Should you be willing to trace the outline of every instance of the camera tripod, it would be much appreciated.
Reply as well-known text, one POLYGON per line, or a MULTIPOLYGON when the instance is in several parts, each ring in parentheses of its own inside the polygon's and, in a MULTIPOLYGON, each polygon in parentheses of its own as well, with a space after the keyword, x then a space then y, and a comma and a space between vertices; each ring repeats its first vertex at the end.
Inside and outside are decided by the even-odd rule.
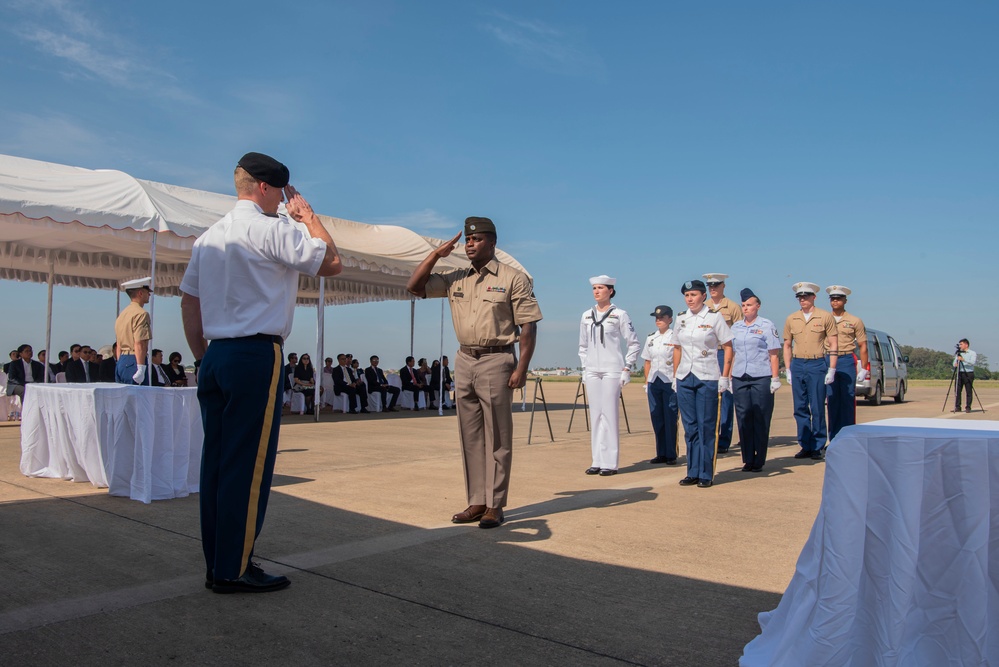
MULTIPOLYGON (((946 411, 950 393, 953 387, 956 399, 958 395, 957 383, 959 370, 963 361, 959 351, 954 356, 955 365, 951 380, 950 380, 942 409, 942 412, 946 411)), ((977 400, 982 411, 984 413, 985 409, 976 391, 973 382, 967 388, 968 393, 977 400)), ((959 411, 960 406, 958 405, 955 411, 959 411)), ((974 402, 969 399, 968 404, 974 402)))

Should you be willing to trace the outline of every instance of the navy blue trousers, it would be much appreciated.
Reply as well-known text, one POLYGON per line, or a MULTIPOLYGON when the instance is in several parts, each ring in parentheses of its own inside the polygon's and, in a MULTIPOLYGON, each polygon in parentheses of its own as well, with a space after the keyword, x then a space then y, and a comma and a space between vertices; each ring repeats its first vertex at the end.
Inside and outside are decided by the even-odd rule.
POLYGON ((655 381, 648 384, 648 399, 652 424, 654 430, 656 443, 656 456, 671 459, 677 459, 677 425, 678 413, 676 393, 672 389, 671 384, 657 377, 655 381))
MULTIPOLYGON (((721 401, 720 422, 718 426, 718 440, 717 447, 718 451, 723 452, 727 451, 730 447, 734 428, 734 395, 729 392, 722 392, 721 397, 721 401)), ((719 370, 724 372, 724 349, 719 349, 717 354, 718 356, 719 370)))
POLYGON ((207 569, 216 579, 231 580, 244 574, 252 556, 254 543, 262 527, 268 501, 277 449, 284 382, 282 347, 274 342, 246 338, 213 340, 202 360, 198 377, 198 396, 201 407, 205 436, 201 472, 200 501, 202 540, 207 569))
MULTIPOLYGON (((131 385, 135 384, 133 377, 137 369, 137 361, 135 355, 129 354, 122 354, 117 360, 115 368, 115 378, 117 383, 131 385)), ((90 376, 93 382, 97 381, 96 377, 90 376)), ((147 367, 147 374, 153 370, 147 367)), ((143 384, 147 384, 145 377, 143 384)))
POLYGON ((774 397, 770 390, 771 376, 752 378, 733 378, 733 395, 743 463, 755 468, 763 467, 766 459, 774 401, 774 397))
POLYGON ((833 440, 842 428, 856 423, 856 403, 855 399, 856 383, 856 359, 853 353, 838 356, 834 381, 831 385, 827 385, 829 441, 833 440))
POLYGON ((718 382, 701 380, 691 373, 677 382, 677 402, 684 427, 687 451, 687 476, 703 480, 711 480, 713 476, 716 443, 715 432, 718 416, 718 382))
POLYGON ((798 441, 801 448, 807 452, 821 450, 826 444, 827 437, 825 411, 826 388, 823 381, 828 367, 825 358, 814 359, 814 360, 795 358, 791 362, 792 382, 792 393, 798 441))

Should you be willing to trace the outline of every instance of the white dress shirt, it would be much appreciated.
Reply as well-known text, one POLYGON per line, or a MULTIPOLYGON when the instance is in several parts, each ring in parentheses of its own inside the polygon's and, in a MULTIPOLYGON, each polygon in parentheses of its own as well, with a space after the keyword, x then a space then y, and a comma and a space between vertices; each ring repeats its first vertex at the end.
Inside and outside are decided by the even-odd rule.
POLYGON ((642 359, 650 362, 647 382, 652 384, 658 377, 668 384, 672 382, 673 376, 674 333, 672 329, 668 329, 660 334, 659 330, 648 336, 641 354, 642 359))
POLYGON ((674 343, 681 348, 680 365, 675 369, 676 379, 682 379, 692 372, 699 380, 716 381, 721 377, 718 360, 717 351, 724 344, 731 341, 733 337, 731 330, 720 313, 713 312, 703 304, 699 313, 692 313, 688 310, 678 315, 674 327, 674 343))

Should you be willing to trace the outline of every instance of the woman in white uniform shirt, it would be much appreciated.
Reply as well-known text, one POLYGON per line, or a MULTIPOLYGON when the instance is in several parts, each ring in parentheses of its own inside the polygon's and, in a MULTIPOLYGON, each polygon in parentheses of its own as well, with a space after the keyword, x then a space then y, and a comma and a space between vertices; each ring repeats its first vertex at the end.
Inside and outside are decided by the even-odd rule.
POLYGON ((631 368, 638 356, 640 344, 628 314, 610 302, 616 294, 615 279, 605 275, 589 278, 596 305, 583 313, 580 327, 579 352, 590 407, 592 464, 585 472, 589 474, 612 475, 617 473, 619 454, 619 415, 618 402, 621 390, 630 380, 631 368), (622 355, 621 348, 623 342, 627 347, 626 355, 622 355))
POLYGON ((656 332, 648 336, 641 355, 644 362, 645 385, 655 437, 656 455, 649 463, 673 465, 677 464, 677 424, 678 412, 675 392, 672 387, 673 377, 673 331, 669 328, 673 318, 673 311, 669 305, 661 305, 656 307, 651 316, 655 317, 656 332))
POLYGON ((712 487, 714 470, 719 394, 723 391, 731 392, 732 332, 720 313, 713 312, 705 306, 706 288, 702 280, 687 281, 681 288, 688 310, 678 315, 674 327, 674 363, 677 400, 685 432, 687 451, 687 476, 679 482, 682 486, 696 485, 701 488, 712 487), (717 354, 718 348, 724 348, 723 371, 719 373, 717 354))

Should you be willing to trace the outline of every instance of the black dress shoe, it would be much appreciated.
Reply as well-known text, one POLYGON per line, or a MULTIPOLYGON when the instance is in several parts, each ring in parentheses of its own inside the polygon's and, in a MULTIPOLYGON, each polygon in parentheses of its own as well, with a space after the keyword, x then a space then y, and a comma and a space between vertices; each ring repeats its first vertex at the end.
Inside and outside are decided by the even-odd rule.
POLYGON ((794 455, 794 459, 800 459, 811 458, 813 452, 810 452, 802 449, 794 455))
POLYGON ((214 580, 212 587, 213 592, 222 594, 246 592, 253 593, 271 592, 284 589, 290 585, 290 580, 282 575, 267 575, 258 565, 251 563, 243 575, 236 580, 214 580))
POLYGON ((821 450, 816 450, 810 454, 810 459, 817 461, 822 461, 824 458, 823 454, 821 450))
POLYGON ((713 482, 710 480, 699 480, 697 483, 698 488, 708 488, 712 486, 713 482))
POLYGON ((365 408, 362 408, 360 411, 361 414, 368 414, 369 412, 369 410, 365 408))
POLYGON ((741 469, 742 472, 751 472, 753 467, 749 464, 745 464, 741 469))
POLYGON ((965 413, 969 413, 969 415, 972 411, 971 408, 966 408, 965 411, 965 413))
POLYGON ((600 473, 600 468, 598 467, 590 467, 583 472, 588 475, 596 475, 600 473))
POLYGON ((609 476, 616 475, 618 471, 617 470, 609 469, 600 469, 599 474, 601 476, 609 476))
POLYGON ((690 486, 698 484, 699 480, 697 478, 689 477, 689 476, 684 478, 679 481, 679 485, 684 486, 690 486))
POLYGON ((675 458, 670 458, 665 461, 666 465, 670 465, 670 466, 678 464, 677 463, 677 459, 675 458))
POLYGON ((760 466, 758 467, 752 467, 750 471, 754 473, 762 472, 763 468, 764 467, 760 466))
POLYGON ((718 455, 719 454, 726 454, 730 451, 729 448, 723 448, 725 449, 719 448, 717 450, 718 455))
POLYGON ((668 463, 669 459, 663 456, 657 456, 649 461, 650 464, 663 464, 668 463))
POLYGON ((205 585, 206 589, 211 589, 214 584, 214 578, 212 570, 206 570, 205 585))

